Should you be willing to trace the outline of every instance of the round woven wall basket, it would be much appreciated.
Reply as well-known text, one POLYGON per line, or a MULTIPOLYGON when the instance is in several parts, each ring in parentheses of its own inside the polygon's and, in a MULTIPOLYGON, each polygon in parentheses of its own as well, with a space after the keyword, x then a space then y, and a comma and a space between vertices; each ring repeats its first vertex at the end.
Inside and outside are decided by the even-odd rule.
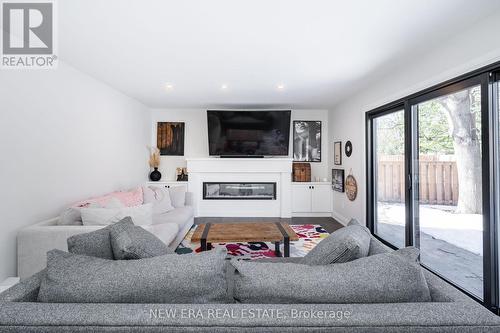
POLYGON ((350 201, 354 201, 355 200, 357 196, 358 190, 357 182, 353 175, 349 175, 346 177, 345 184, 345 191, 347 196, 350 201))

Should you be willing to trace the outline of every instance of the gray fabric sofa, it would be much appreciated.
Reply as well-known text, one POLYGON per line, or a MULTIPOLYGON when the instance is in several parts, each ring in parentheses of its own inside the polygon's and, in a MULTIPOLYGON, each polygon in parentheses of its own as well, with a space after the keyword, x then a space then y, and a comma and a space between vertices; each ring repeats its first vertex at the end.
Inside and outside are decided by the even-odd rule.
MULTIPOLYGON (((448 284, 425 270, 425 275, 431 294, 432 302, 417 303, 355 304, 321 304, 321 300, 316 304, 124 304, 80 304, 38 303, 36 300, 43 271, 0 294, 0 332, 212 332, 383 332, 500 332, 500 318, 490 312, 448 284)), ((369 255, 390 251, 377 240, 371 239, 369 255)), ((286 260, 294 262, 298 258, 264 260, 267 261, 286 260)))
MULTIPOLYGON (((105 226, 62 225, 58 225, 58 218, 54 218, 46 221, 40 222, 22 229, 17 233, 17 239, 18 275, 22 280, 32 275, 46 267, 46 252, 56 248, 64 251, 68 251, 67 244, 67 239, 73 235, 91 232, 104 227, 105 226)), ((194 223, 193 194, 189 192, 186 192, 185 206, 176 208, 168 213, 153 216, 153 225, 142 226, 147 230, 153 233, 173 250, 175 250, 190 229, 194 223)))

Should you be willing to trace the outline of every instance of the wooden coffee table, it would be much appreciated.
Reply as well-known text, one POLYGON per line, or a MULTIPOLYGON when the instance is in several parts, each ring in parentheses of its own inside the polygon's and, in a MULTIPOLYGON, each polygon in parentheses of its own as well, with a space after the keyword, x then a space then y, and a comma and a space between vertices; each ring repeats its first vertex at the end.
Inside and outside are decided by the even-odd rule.
POLYGON ((200 224, 192 235, 191 242, 201 242, 201 251, 205 251, 211 248, 211 243, 246 242, 274 242, 275 246, 275 252, 277 256, 281 256, 280 249, 280 243, 283 242, 284 246, 284 256, 289 258, 290 252, 290 241, 294 241, 298 240, 298 236, 288 224, 284 223, 214 223, 200 224))

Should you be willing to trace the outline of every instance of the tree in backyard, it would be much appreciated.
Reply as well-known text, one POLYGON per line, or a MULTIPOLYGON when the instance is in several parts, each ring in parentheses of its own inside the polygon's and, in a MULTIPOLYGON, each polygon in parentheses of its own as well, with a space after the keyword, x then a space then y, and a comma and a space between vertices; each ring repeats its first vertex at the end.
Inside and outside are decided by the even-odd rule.
POLYGON ((420 154, 453 155, 454 151, 453 141, 449 130, 449 126, 445 112, 442 111, 441 105, 434 100, 420 104, 418 109, 419 135, 419 140, 418 145, 420 154))
POLYGON ((480 115, 480 91, 478 87, 460 91, 440 98, 436 100, 444 111, 447 117, 449 127, 450 135, 453 141, 453 148, 456 159, 459 185, 459 192, 457 208, 457 212, 461 213, 480 214, 482 211, 482 183, 480 115))
MULTIPOLYGON (((461 213, 480 214, 482 210, 482 187, 480 113, 480 90, 478 86, 418 104, 418 141, 419 155, 453 155, 457 165, 458 180, 459 186, 458 202, 456 212, 461 213)), ((402 112, 398 112, 377 119, 377 155, 404 155, 404 118, 402 112)))
POLYGON ((377 151, 378 155, 404 155, 404 116, 403 112, 395 112, 376 119, 377 137, 377 151))

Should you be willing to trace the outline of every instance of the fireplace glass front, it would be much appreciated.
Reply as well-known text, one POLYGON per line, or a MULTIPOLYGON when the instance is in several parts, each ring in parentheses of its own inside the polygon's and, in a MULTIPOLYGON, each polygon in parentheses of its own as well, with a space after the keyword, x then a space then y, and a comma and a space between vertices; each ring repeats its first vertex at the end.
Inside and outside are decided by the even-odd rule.
POLYGON ((269 182, 261 183, 262 182, 256 183, 218 182, 203 182, 203 199, 206 200, 276 200, 276 183, 269 182))

